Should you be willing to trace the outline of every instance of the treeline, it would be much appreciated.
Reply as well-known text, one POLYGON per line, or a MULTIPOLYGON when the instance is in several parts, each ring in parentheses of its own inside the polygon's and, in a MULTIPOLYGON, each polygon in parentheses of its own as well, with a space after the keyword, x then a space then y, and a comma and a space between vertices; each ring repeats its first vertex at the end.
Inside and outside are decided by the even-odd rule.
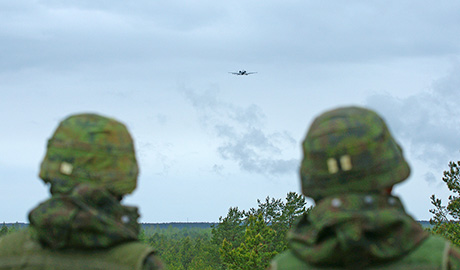
POLYGON ((174 228, 183 229, 190 229, 194 228, 205 229, 211 228, 213 226, 218 224, 214 222, 171 222, 169 223, 142 223, 140 224, 142 229, 148 230, 157 229, 166 229, 170 227, 174 228))
POLYGON ((4 222, 0 228, 0 237, 1 237, 9 233, 11 233, 27 227, 28 226, 23 224, 25 223, 21 223, 7 224, 4 222))
MULTIPOLYGON (((141 228, 149 230, 154 229, 166 229, 170 227, 182 229, 189 228, 198 228, 205 229, 210 228, 214 225, 218 225, 217 224, 216 222, 171 222, 167 223, 140 223, 141 228)), ((10 227, 14 227, 21 228, 26 227, 30 224, 26 223, 17 222, 15 223, 7 223, 3 222, 2 226, 10 227)))

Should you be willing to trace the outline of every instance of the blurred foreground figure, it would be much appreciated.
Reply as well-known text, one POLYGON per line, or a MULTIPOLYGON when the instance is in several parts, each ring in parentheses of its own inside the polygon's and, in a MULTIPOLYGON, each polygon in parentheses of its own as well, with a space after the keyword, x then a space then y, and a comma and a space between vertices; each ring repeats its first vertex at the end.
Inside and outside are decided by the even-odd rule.
POLYGON ((410 269, 460 269, 460 251, 443 238, 431 235, 406 213, 399 199, 390 193, 393 185, 403 181, 410 175, 410 169, 402 154, 402 150, 392 137, 384 121, 373 111, 356 107, 347 107, 329 111, 317 117, 311 126, 303 143, 304 157, 301 164, 300 174, 303 194, 314 199, 316 204, 309 214, 305 214, 295 225, 288 235, 289 249, 275 257, 269 269, 410 269))
POLYGON ((112 119, 93 114, 82 114, 69 117, 61 122, 53 136, 48 142, 46 155, 41 165, 40 178, 50 184, 51 198, 39 205, 29 213, 30 228, 0 238, 0 269, 149 269, 163 269, 161 262, 155 257, 152 247, 137 241, 140 227, 137 221, 139 216, 137 208, 123 206, 120 202, 123 196, 135 190, 137 181, 138 169, 132 138, 124 125, 112 119))

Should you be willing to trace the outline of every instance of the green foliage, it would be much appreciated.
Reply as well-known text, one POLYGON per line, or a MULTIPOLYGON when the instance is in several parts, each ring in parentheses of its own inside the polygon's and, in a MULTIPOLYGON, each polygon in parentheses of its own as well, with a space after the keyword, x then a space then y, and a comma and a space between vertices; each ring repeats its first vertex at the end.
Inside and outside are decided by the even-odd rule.
POLYGON ((14 224, 12 224, 9 226, 8 227, 4 221, 0 229, 0 237, 17 231, 21 229, 21 227, 19 223, 17 222, 14 224))
POLYGON ((267 197, 264 202, 257 200, 258 208, 252 208, 248 211, 242 211, 235 207, 231 207, 225 217, 220 217, 218 224, 208 229, 190 228, 179 229, 171 227, 164 229, 157 228, 142 230, 138 237, 143 241, 149 244, 156 249, 158 255, 170 270, 188 270, 265 269, 274 256, 288 247, 285 238, 295 219, 307 211, 304 196, 292 192, 287 194, 286 201, 267 197))
POLYGON ((242 242, 239 246, 235 248, 232 243, 224 239, 220 251, 223 264, 229 269, 254 270, 262 270, 267 268, 271 259, 278 253, 275 248, 276 244, 274 241, 275 240, 276 232, 271 227, 267 225, 262 214, 257 215, 259 216, 248 216, 245 234, 242 242))
POLYGON ((443 177, 442 179, 446 184, 448 188, 453 194, 448 197, 449 201, 447 206, 442 205, 442 201, 434 195, 431 196, 431 202, 435 208, 429 211, 434 215, 430 220, 430 224, 432 225, 431 232, 437 234, 444 236, 458 246, 460 246, 460 197, 459 199, 460 191, 460 161, 456 162, 449 162, 449 170, 443 172, 443 177))
POLYGON ((296 218, 307 211, 305 198, 303 195, 293 192, 289 192, 286 197, 286 204, 280 199, 275 200, 275 199, 267 197, 264 203, 257 199, 258 205, 258 209, 252 208, 245 216, 260 215, 261 213, 267 226, 268 224, 275 232, 275 237, 274 242, 279 245, 275 250, 284 251, 287 247, 285 240, 286 235, 296 218))
POLYGON ((264 202, 257 200, 258 204, 258 208, 252 208, 248 211, 239 211, 238 208, 230 208, 227 217, 220 219, 220 223, 213 228, 213 240, 216 244, 220 243, 220 257, 225 268, 222 269, 265 269, 268 265, 271 259, 278 253, 283 251, 287 248, 286 235, 296 218, 307 211, 305 198, 301 195, 293 192, 287 193, 286 204, 280 199, 275 199, 267 197, 264 202))
POLYGON ((237 207, 231 207, 228 212, 227 216, 223 218, 219 216, 219 224, 212 227, 212 242, 217 245, 220 246, 223 242, 225 240, 233 245, 237 245, 241 243, 245 228, 243 225, 244 221, 244 211, 239 211, 237 207))
POLYGON ((141 234, 143 241, 151 245, 156 250, 158 255, 161 259, 168 267, 169 270, 184 270, 182 269, 196 270, 201 269, 206 270, 217 269, 215 265, 216 260, 212 258, 218 257, 218 249, 211 244, 211 229, 205 229, 195 228, 191 229, 185 228, 181 229, 170 227, 167 229, 161 229, 143 230, 141 234))
POLYGON ((9 230, 5 223, 3 223, 2 227, 0 229, 0 237, 5 235, 8 234, 9 230))

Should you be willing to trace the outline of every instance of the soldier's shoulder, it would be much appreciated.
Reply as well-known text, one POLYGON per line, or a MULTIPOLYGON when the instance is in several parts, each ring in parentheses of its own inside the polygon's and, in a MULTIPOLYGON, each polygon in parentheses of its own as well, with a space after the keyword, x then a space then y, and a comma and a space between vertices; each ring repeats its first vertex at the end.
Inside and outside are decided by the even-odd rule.
POLYGON ((451 246, 448 253, 448 261, 449 269, 460 269, 460 247, 451 244, 451 246))
POLYGON ((166 268, 161 260, 156 255, 152 253, 145 259, 144 264, 142 269, 145 270, 165 270, 166 268))
POLYGON ((299 269, 308 269, 308 264, 307 264, 296 256, 295 256, 291 250, 287 250, 283 252, 275 256, 276 257, 272 260, 270 265, 268 269, 270 270, 299 269))
POLYGON ((429 267, 427 266, 435 267, 447 265, 447 256, 448 252, 451 247, 451 243, 447 240, 442 237, 434 235, 429 235, 426 239, 421 242, 417 247, 408 254, 405 255, 400 259, 390 263, 387 267, 381 269, 398 269, 397 266, 400 267, 404 265, 408 265, 413 267, 417 266, 418 267, 429 267))
MULTIPOLYGON (((419 259, 425 261, 424 263, 426 264, 430 262, 438 262, 438 265, 443 265, 444 269, 460 269, 460 248, 448 240, 440 236, 436 235, 430 235, 419 248, 419 259), (425 246, 425 248, 422 247, 425 246)), ((413 253, 416 254, 417 250, 413 253)))

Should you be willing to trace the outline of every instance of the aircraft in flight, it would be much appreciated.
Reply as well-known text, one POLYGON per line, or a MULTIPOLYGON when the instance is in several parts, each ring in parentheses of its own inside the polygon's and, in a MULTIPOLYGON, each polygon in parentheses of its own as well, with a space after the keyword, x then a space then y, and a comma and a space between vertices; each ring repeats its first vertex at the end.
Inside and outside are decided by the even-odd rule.
POLYGON ((256 72, 248 72, 245 70, 241 70, 237 72, 228 72, 235 75, 248 75, 258 73, 256 72))

